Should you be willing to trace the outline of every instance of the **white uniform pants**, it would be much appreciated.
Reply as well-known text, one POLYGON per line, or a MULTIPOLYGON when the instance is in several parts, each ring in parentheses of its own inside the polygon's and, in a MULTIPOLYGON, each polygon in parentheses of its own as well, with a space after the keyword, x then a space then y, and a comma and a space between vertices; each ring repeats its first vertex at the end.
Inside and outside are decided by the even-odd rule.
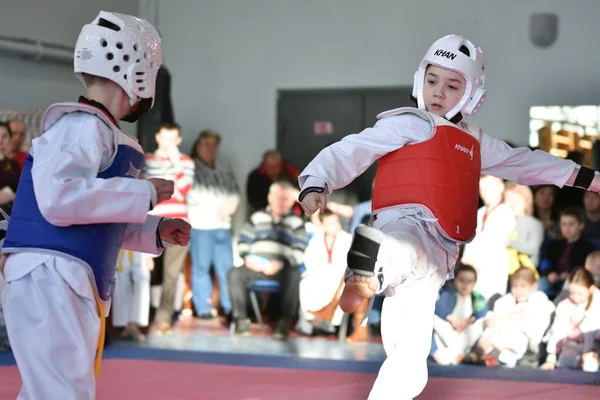
POLYGON ((448 321, 444 320, 436 315, 434 318, 434 339, 438 349, 437 352, 443 362, 444 365, 454 364, 458 355, 466 355, 473 347, 479 339, 483 331, 483 319, 481 318, 468 326, 464 331, 460 332, 456 331, 448 321))
POLYGON ((144 327, 148 325, 149 321, 150 297, 150 271, 144 263, 142 254, 138 253, 133 253, 131 263, 126 252, 123 256, 122 266, 122 270, 117 269, 115 289, 113 297, 111 315, 112 313, 112 322, 115 327, 123 327, 130 323, 134 323, 139 327, 144 327))
POLYGON ((373 225, 398 241, 384 241, 377 258, 383 272, 383 287, 386 296, 383 303, 381 319, 381 331, 383 344, 387 357, 382 366, 367 400, 409 400, 419 395, 426 385, 428 377, 427 360, 431 346, 434 311, 439 290, 445 281, 448 263, 453 263, 454 259, 425 228, 425 222, 409 218, 402 218, 392 221, 376 220, 373 225))
POLYGON ((10 341, 23 383, 22 389, 18 396, 18 400, 94 400, 96 387, 94 366, 101 328, 101 322, 90 279, 86 267, 76 262, 60 257, 43 254, 20 253, 8 257, 5 269, 6 284, 3 295, 3 307, 10 341))

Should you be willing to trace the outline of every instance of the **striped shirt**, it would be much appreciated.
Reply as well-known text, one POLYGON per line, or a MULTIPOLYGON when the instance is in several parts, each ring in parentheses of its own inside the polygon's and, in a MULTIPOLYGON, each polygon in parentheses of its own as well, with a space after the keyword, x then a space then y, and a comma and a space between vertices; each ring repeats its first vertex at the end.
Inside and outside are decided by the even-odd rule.
POLYGON ((304 221, 301 217, 294 215, 290 215, 283 217, 277 224, 274 220, 267 208, 267 211, 258 211, 252 214, 242 229, 239 240, 238 247, 241 258, 247 255, 258 255, 272 260, 276 259, 284 261, 288 266, 298 266, 304 263, 304 254, 308 241, 307 233, 305 227, 304 221))
POLYGON ((192 159, 184 154, 180 154, 180 162, 177 164, 173 164, 168 157, 162 157, 157 151, 152 154, 147 154, 143 174, 146 179, 153 178, 159 178, 171 180, 175 182, 174 194, 171 198, 156 205, 152 211, 152 214, 172 218, 181 218, 187 221, 187 203, 186 198, 192 186, 194 175, 194 163, 192 159))
POLYGON ((207 230, 218 229, 231 229, 231 216, 225 217, 220 215, 221 208, 228 205, 236 209, 240 199, 240 190, 234 174, 230 164, 220 159, 215 160, 214 168, 212 168, 197 158, 195 161, 195 180, 192 188, 187 197, 189 221, 193 229, 207 230))

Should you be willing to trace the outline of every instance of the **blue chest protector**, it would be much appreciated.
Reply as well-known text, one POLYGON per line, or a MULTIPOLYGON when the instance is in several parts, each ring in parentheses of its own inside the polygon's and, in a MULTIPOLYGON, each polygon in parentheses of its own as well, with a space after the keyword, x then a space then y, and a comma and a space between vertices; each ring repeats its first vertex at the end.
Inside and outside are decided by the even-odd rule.
MULTIPOLYGON (((45 251, 58 253, 72 257, 88 265, 93 273, 99 297, 103 300, 108 300, 113 294, 115 282, 115 274, 119 253, 127 227, 127 223, 104 223, 61 227, 52 225, 42 216, 35 196, 31 171, 33 160, 31 153, 26 159, 22 172, 3 247, 4 253, 11 253, 31 251, 45 251)), ((98 173, 98 178, 107 179, 118 177, 136 178, 137 173, 144 165, 144 154, 135 148, 124 144, 119 144, 116 155, 109 167, 98 173)))

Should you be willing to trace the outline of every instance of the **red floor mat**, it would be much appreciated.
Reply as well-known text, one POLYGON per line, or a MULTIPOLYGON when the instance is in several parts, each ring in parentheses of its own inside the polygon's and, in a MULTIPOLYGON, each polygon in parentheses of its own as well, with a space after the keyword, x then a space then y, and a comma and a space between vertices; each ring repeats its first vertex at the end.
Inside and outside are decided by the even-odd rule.
MULTIPOLYGON (((125 400, 137 399, 157 400, 366 400, 376 375, 342 372, 283 369, 140 360, 105 360, 98 385, 98 399, 125 400)), ((568 399, 587 400, 598 399, 599 388, 592 386, 571 385, 474 379, 431 378, 427 388, 417 400, 501 400, 510 399, 529 400, 568 399)), ((16 367, 0 367, 0 400, 16 399, 20 384, 20 379, 16 367)))

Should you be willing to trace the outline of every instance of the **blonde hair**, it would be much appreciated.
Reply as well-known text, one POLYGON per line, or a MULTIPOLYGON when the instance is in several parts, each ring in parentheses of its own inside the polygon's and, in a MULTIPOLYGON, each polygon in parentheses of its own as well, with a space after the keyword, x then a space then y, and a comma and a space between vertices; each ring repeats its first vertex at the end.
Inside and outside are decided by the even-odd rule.
POLYGON ((269 193, 270 193, 274 192, 277 188, 285 190, 292 190, 296 188, 289 182, 280 180, 282 181, 276 181, 271 184, 269 188, 269 193))
MULTIPOLYGON (((590 271, 580 267, 572 271, 568 280, 569 284, 576 284, 584 287, 588 289, 593 288, 595 284, 594 278, 590 271)), ((593 293, 590 292, 585 310, 587 311, 590 307, 592 302, 593 297, 593 293)))
POLYGON ((586 266, 591 265, 600 261, 600 250, 595 250, 597 251, 594 251, 589 254, 588 255, 585 260, 585 264, 586 266))
POLYGON ((532 285, 537 282, 536 277, 536 276, 534 271, 526 267, 520 267, 514 272, 510 278, 511 282, 514 281, 519 280, 523 280, 527 282, 532 285))
POLYGON ((531 190, 528 186, 524 186, 513 182, 506 182, 504 193, 511 192, 520 195, 523 199, 525 203, 525 214, 531 216, 533 213, 533 194, 531 190))

